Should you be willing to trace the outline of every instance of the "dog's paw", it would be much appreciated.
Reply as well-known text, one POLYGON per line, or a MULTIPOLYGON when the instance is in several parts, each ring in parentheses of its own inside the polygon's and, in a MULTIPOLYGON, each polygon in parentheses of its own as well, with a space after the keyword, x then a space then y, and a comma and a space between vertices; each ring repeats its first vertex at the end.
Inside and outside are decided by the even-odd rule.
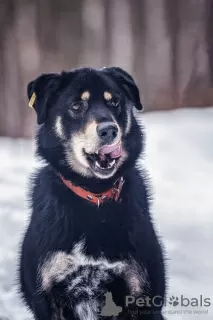
POLYGON ((83 289, 83 286, 88 286, 88 293, 94 288, 95 291, 101 284, 110 280, 113 275, 120 275, 125 270, 126 266, 125 262, 119 261, 115 262, 111 262, 105 258, 94 259, 93 257, 86 256, 84 252, 84 242, 82 241, 75 245, 70 255, 64 252, 57 252, 48 257, 44 263, 40 268, 41 288, 42 290, 47 292, 50 291, 54 284, 58 284, 63 282, 67 284, 67 290, 73 292, 78 289, 79 288, 83 289))

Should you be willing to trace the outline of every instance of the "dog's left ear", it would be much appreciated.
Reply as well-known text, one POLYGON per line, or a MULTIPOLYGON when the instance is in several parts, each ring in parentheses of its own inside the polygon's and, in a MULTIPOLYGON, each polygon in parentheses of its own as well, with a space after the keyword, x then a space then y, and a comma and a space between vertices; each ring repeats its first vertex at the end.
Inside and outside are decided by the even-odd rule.
POLYGON ((27 92, 29 100, 29 106, 34 108, 37 114, 37 122, 39 125, 44 123, 47 116, 48 110, 51 106, 51 98, 56 90, 58 86, 60 75, 58 74, 44 74, 29 83, 27 87, 27 92))
POLYGON ((135 103, 135 107, 139 110, 143 110, 143 106, 140 99, 140 95, 139 90, 132 76, 122 69, 118 67, 110 67, 108 68, 103 68, 102 71, 110 75, 116 80, 117 80, 117 84, 123 88, 126 92, 129 98, 135 103))

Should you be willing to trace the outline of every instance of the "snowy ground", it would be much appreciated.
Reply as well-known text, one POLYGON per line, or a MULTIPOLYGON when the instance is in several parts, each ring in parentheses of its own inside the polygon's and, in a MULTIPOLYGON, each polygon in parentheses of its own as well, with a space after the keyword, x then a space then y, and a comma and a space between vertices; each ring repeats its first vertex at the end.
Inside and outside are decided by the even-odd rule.
MULTIPOLYGON (((147 136, 147 147, 146 151, 147 157, 145 164, 148 168, 152 178, 155 198, 152 210, 156 225, 163 238, 168 256, 168 275, 169 297, 173 295, 179 298, 179 304, 175 307, 168 304, 165 313, 168 319, 189 320, 195 319, 204 320, 213 318, 213 246, 213 149, 212 145, 213 129, 213 109, 189 110, 143 114, 142 118, 146 126, 147 136), (194 307, 190 306, 184 307, 180 306, 181 295, 188 299, 200 299, 201 294, 205 298, 210 298, 211 307, 194 307)), ((16 285, 15 272, 17 265, 18 244, 25 227, 28 213, 25 197, 27 182, 27 178, 33 164, 33 146, 31 142, 5 139, 0 139, 1 164, 0 169, 0 320, 30 320, 29 315, 20 301, 16 292, 16 285)))

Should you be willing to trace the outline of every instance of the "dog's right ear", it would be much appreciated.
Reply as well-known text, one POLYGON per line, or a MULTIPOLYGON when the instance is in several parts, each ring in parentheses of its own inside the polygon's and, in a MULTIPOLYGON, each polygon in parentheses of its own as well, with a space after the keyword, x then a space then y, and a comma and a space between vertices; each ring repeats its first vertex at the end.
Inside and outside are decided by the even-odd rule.
POLYGON ((118 84, 122 86, 132 101, 134 101, 135 105, 135 107, 139 110, 143 110, 143 106, 141 102, 139 90, 134 80, 131 75, 124 70, 119 67, 110 67, 106 68, 103 68, 102 71, 109 74, 110 75, 115 79, 117 79, 118 84))
POLYGON ((47 115, 48 108, 52 107, 51 106, 51 97, 56 90, 58 86, 60 78, 60 74, 44 74, 29 83, 27 87, 27 91, 29 102, 29 106, 34 108, 37 114, 37 122, 39 125, 43 123, 44 123, 45 120, 47 115))

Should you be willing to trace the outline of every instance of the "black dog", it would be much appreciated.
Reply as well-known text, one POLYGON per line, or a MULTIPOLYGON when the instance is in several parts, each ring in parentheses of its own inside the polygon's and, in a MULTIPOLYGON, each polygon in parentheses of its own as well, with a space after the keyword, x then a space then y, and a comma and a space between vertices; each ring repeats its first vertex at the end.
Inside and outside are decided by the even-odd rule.
POLYGON ((143 130, 139 126, 133 114, 133 108, 142 109, 138 88, 133 79, 128 73, 119 68, 112 67, 99 70, 84 68, 58 74, 45 74, 28 84, 28 97, 37 114, 38 128, 36 136, 38 156, 46 161, 46 166, 36 172, 31 182, 31 193, 30 200, 32 211, 30 223, 23 241, 20 262, 20 287, 25 301, 37 320, 54 319, 68 319, 95 320, 101 317, 101 311, 104 306, 106 294, 112 294, 113 303, 120 307, 120 314, 108 314, 113 319, 163 319, 161 312, 165 293, 164 260, 161 247, 154 231, 149 211, 149 196, 146 185, 147 181, 143 170, 136 167, 136 161, 143 150, 143 130), (137 303, 138 296, 146 302, 141 305, 137 303))

